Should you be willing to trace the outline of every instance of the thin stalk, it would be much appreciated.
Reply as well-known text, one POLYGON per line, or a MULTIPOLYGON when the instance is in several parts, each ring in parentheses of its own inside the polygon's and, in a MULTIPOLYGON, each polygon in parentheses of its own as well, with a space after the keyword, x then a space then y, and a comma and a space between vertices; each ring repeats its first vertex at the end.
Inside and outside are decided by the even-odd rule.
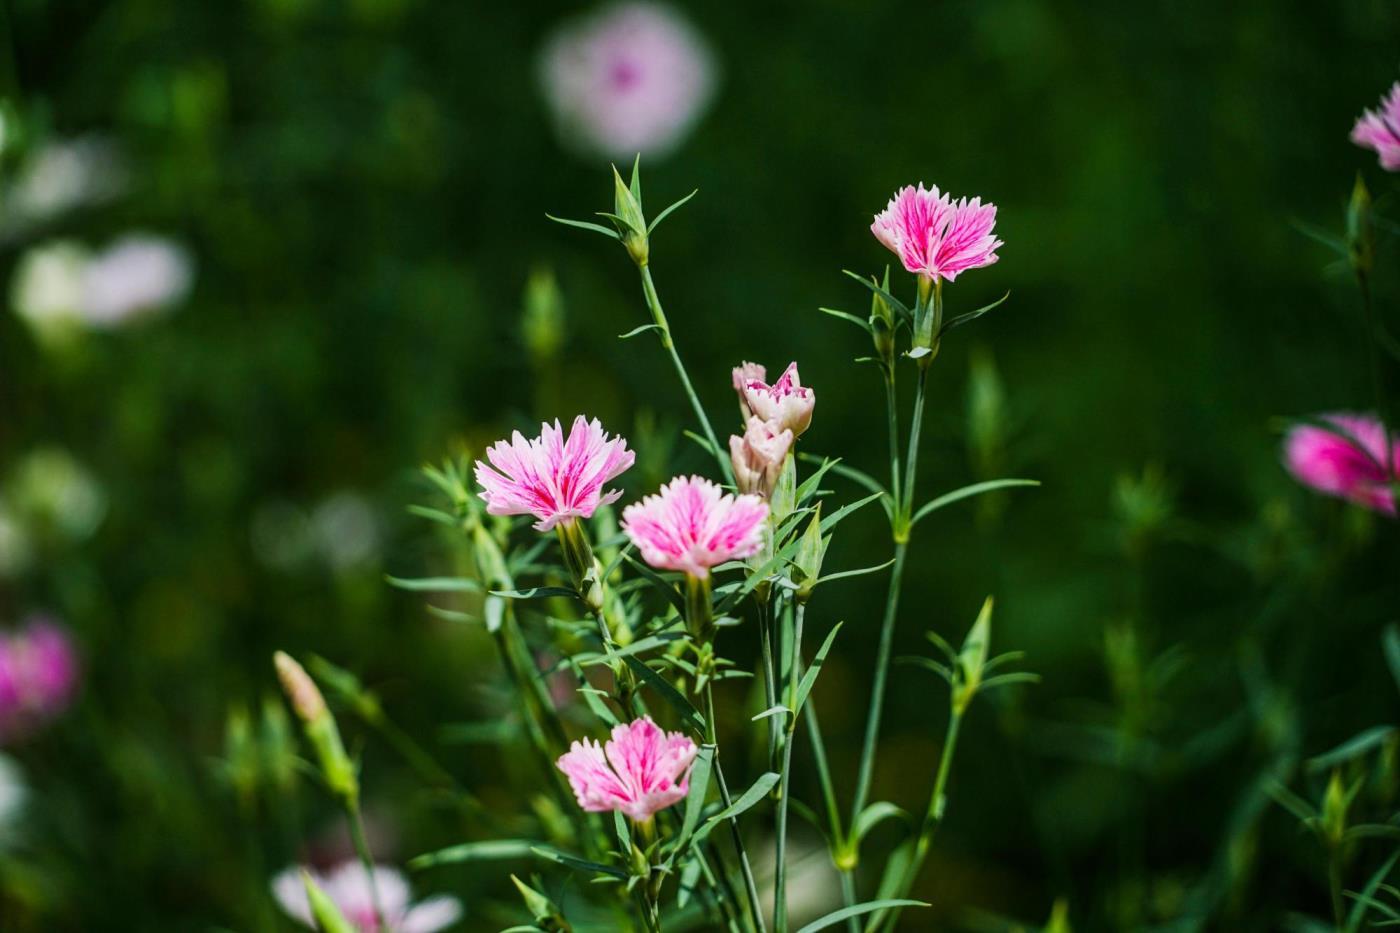
MULTIPOLYGON (((842 870, 840 874, 843 902, 845 907, 852 907, 857 904, 854 874, 853 870, 842 870)), ((861 933, 858 917, 851 917, 847 919, 848 933, 861 933)))
MULTIPOLYGON (((762 933, 765 929, 756 882, 736 818, 731 816, 728 821, 734 845, 740 861, 741 872, 744 880, 750 913, 756 930, 762 933)), ((705 687, 706 742, 715 747, 714 771, 723 804, 726 809, 732 806, 732 798, 720 762, 715 723, 715 711, 712 682, 707 681, 705 687)))
MULTIPOLYGON (((790 793, 791 761, 796 723, 795 715, 782 717, 786 730, 777 806, 776 829, 774 930, 778 933, 783 933, 787 928, 786 880, 786 854, 787 818, 790 793)), ((795 612, 789 669, 790 677, 788 696, 788 707, 795 710, 802 661, 801 646, 805 613, 805 600, 795 600, 795 612)))
POLYGON ((904 496, 902 515, 903 531, 906 539, 909 533, 908 523, 911 517, 919 451, 919 444, 925 404, 927 376, 927 368, 921 366, 916 384, 913 412, 910 429, 910 436, 905 467, 905 477, 902 491, 904 496))
POLYGON ((371 900, 376 922, 376 929, 387 929, 379 891, 375 878, 374 862, 365 832, 358 802, 350 799, 345 804, 349 826, 354 846, 366 870, 371 894, 371 900))
POLYGON ((717 438, 675 347, 667 321, 649 269, 649 265, 640 265, 640 271, 645 298, 659 332, 662 345, 667 351, 713 454, 726 481, 732 484, 734 480, 731 464, 718 443, 717 438))
MULTIPOLYGON (((763 670, 766 709, 771 709, 778 704, 777 696, 776 673, 773 644, 773 616, 771 601, 760 600, 758 604, 761 661, 763 670)), ((776 770, 779 749, 779 734, 782 724, 777 716, 768 716, 768 763, 769 770, 776 770)))
POLYGON ((864 739, 859 766, 856 791, 850 815, 850 822, 852 826, 866 804, 873 775, 873 766, 880 728, 885 690, 891 652, 894 624, 897 612, 908 541, 901 541, 895 544, 895 554, 877 651, 875 671, 864 739))
POLYGON ((1345 905, 1343 892, 1341 844, 1334 844, 1329 854, 1328 876, 1331 904, 1335 926, 1338 933, 1343 933, 1345 926, 1345 905))
MULTIPOLYGON (((906 867, 897 890, 892 896, 896 898, 905 898, 912 887, 926 858, 934 834, 943 818, 946 807, 946 786, 957 745, 963 713, 955 708, 950 710, 947 733, 932 794, 920 827, 914 854, 906 867)), ((879 929, 886 917, 876 913, 867 929, 871 933, 879 929)), ((901 911, 895 907, 887 916, 889 929, 893 929, 901 911)))
POLYGON ((891 476, 891 495, 897 508, 902 501, 901 492, 900 461, 898 426, 897 394, 894 370, 890 368, 884 375, 888 428, 888 440, 891 476))

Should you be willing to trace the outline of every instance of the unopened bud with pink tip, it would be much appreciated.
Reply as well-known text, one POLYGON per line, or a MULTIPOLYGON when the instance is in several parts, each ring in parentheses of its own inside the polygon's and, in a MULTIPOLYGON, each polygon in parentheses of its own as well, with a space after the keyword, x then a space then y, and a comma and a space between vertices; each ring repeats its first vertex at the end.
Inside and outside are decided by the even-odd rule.
POLYGON ((761 364, 743 361, 740 365, 732 369, 732 381, 733 387, 738 397, 742 418, 746 422, 752 417, 753 413, 745 397, 745 389, 750 382, 766 383, 766 368, 761 364))
POLYGON ((815 395, 812 389, 801 385, 796 362, 792 362, 774 384, 768 385, 760 378, 747 381, 744 388, 744 399, 753 415, 765 421, 774 423, 776 428, 790 430, 795 438, 800 436, 810 425, 815 404, 815 395))
POLYGON ((346 753, 334 718, 331 714, 319 689, 301 665, 286 652, 278 651, 274 655, 274 664, 283 689, 298 716, 302 721, 305 735, 315 750, 327 786, 341 801, 350 810, 358 807, 359 788, 358 779, 354 766, 346 753))
POLYGON ((745 434, 732 436, 728 439, 737 488, 740 492, 755 494, 766 499, 772 494, 794 440, 792 431, 756 417, 749 417, 745 434))

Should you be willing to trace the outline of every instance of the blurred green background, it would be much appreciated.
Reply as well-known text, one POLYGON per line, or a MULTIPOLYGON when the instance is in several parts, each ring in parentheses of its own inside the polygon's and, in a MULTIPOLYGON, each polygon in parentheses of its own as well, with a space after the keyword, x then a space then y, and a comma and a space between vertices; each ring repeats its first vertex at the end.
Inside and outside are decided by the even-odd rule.
MULTIPOLYGON (((1355 285, 1291 220, 1339 230, 1355 173, 1363 172, 1385 216, 1396 187, 1346 133, 1396 76, 1399 11, 1392 3, 826 2, 804 3, 694 5, 685 11, 711 44, 723 71, 712 108, 674 155, 642 164, 650 205, 701 192, 654 236, 651 263, 682 354, 720 431, 736 427, 728 369, 742 359, 799 364, 819 403, 805 446, 884 475, 880 385, 859 332, 815 310, 823 305, 865 314, 868 295, 840 271, 877 272, 890 258, 867 229, 896 187, 920 180, 997 203, 1002 260, 947 290, 950 314, 1011 294, 1005 307, 948 338, 933 371, 922 497, 993 475, 1034 476, 1044 487, 942 512, 916 535, 895 654, 923 652, 925 628, 959 639, 987 593, 998 597, 994 647, 1025 649, 1044 683, 974 706, 952 780, 949 814, 917 893, 934 902, 908 929, 1005 929, 999 918, 1039 926, 1062 897, 1077 929, 1282 929, 1290 913, 1328 914, 1322 849, 1262 789, 1272 776, 1315 801, 1327 777, 1304 761, 1397 711, 1379 640, 1400 596, 1395 525, 1297 488, 1278 465, 1281 418, 1370 406, 1355 285)), ((259 929, 273 918, 266 879, 314 846, 335 850, 335 810, 299 773, 242 795, 223 760, 230 709, 260 732, 274 649, 321 654, 373 684, 389 712, 494 808, 522 811, 520 750, 448 724, 489 721, 503 710, 491 643, 478 630, 428 617, 418 594, 391 591, 382 576, 430 571, 443 546, 404 506, 431 498, 415 466, 482 447, 511 429, 586 412, 633 439, 640 465, 623 478, 627 502, 676 471, 713 467, 678 431, 690 426, 683 395, 651 338, 615 339, 647 319, 633 271, 616 245, 545 221, 610 208, 608 165, 559 146, 537 89, 536 53, 568 4, 433 4, 418 0, 251 0, 245 3, 3 1, 0 37, 8 112, 4 171, 44 140, 99 136, 119 147, 129 176, 124 195, 0 242, 0 281, 9 282, 26 248, 55 236, 102 244, 126 229, 158 230, 184 243, 198 269, 193 294, 170 316, 48 347, 14 313, 0 313, 0 495, 35 450, 66 449, 102 489, 107 512, 90 538, 40 532, 31 564, 0 577, 0 624, 41 608, 63 617, 81 642, 87 683, 66 719, 13 749, 32 796, 0 863, 0 927, 9 930, 259 929), (553 274, 563 309, 556 347, 526 340, 521 318, 530 275, 553 274)), ((824 589, 809 615, 810 645, 848 621, 817 693, 841 789, 852 785, 885 580, 871 576, 824 589)), ((480 833, 429 795, 386 746, 346 716, 382 858, 394 862, 480 833)), ((938 680, 896 667, 874 793, 916 810, 927 795, 947 708, 938 680)), ((414 887, 462 897, 470 930, 510 925, 505 866, 425 872, 414 887)), ((888 550, 883 520, 871 510, 848 522, 827 562, 839 570, 888 550)), ((1396 320, 1395 247, 1383 240, 1376 285, 1382 316, 1396 320)), ((1357 889, 1393 842, 1357 845, 1347 883, 1357 889)), ((1395 778, 1382 773, 1366 797, 1383 821, 1395 778)), ((796 793, 817 799, 805 762, 796 793)))

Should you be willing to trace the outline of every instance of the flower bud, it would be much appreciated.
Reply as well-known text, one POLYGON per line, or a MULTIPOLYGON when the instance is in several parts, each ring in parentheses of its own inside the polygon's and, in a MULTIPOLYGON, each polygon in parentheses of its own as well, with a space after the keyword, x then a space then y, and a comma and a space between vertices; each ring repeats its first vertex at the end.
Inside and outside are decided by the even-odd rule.
MULTIPOLYGON (((869 322, 876 355, 882 366, 888 371, 893 367, 895 352, 895 321, 892 309, 881 294, 873 292, 869 322)), ((882 286, 887 292, 889 287, 889 272, 887 266, 882 286)), ((879 282, 872 277, 872 281, 879 282)))
POLYGON ((729 444, 736 483, 740 492, 758 495, 766 499, 770 497, 788 456, 794 439, 792 432, 755 417, 749 417, 745 434, 730 436, 729 444))
POLYGON ((823 538, 820 526, 820 503, 816 512, 810 521, 804 534, 794 559, 798 588, 795 594, 796 600, 800 603, 806 602, 819 578, 825 552, 831 540, 830 536, 823 538))
POLYGON ((328 711, 322 694, 301 665, 285 652, 277 651, 274 655, 274 664, 283 689, 299 718, 306 724, 312 723, 327 715, 328 711))
POLYGON ((557 931, 563 933, 572 929, 556 905, 546 896, 523 882, 512 873, 511 879, 521 896, 537 927, 546 931, 557 931))
MULTIPOLYGON (((646 222, 639 199, 623 180, 614 165, 615 191, 614 213, 611 218, 624 246, 636 265, 640 267, 647 265, 649 257, 649 243, 646 222)), ((638 169, 634 166, 633 179, 634 186, 638 184, 637 173, 638 169)))
POLYGON ((1350 261, 1354 271, 1359 276, 1369 275, 1373 266, 1374 258, 1374 232, 1371 197, 1362 177, 1358 172, 1347 211, 1347 244, 1350 261))
POLYGON ((577 519, 571 518, 556 525, 562 555, 572 583, 580 598, 592 613, 603 610, 605 597, 601 570, 594 556, 585 531, 577 519))
POLYGON ((745 401, 755 417, 774 423, 781 429, 790 430, 796 439, 810 427, 816 398, 812 389, 801 385, 797 364, 792 362, 779 379, 770 386, 759 379, 751 379, 745 384, 744 393, 745 401))
POLYGON ((987 660, 990 638, 990 626, 994 599, 987 597, 977 619, 965 639, 958 658, 958 676, 953 693, 954 712, 959 715, 965 711, 981 685, 983 672, 987 660))
POLYGON ((760 364, 744 361, 732 370, 732 381, 733 387, 738 397, 742 420, 746 423, 753 415, 745 396, 745 387, 751 382, 765 383, 766 379, 766 368, 760 364))

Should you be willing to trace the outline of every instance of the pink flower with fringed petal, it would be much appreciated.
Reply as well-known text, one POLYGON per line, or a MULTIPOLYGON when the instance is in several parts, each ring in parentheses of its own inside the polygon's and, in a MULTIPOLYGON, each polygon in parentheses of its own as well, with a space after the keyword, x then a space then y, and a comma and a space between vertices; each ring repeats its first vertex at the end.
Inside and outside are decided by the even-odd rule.
POLYGON ((590 518, 599 506, 615 501, 622 493, 618 490, 603 491, 603 486, 632 466, 635 456, 622 437, 609 437, 598 420, 588 421, 582 414, 575 419, 566 441, 559 422, 541 424, 541 436, 527 440, 517 430, 509 441, 499 441, 486 451, 490 465, 477 460, 475 474, 490 515, 531 514, 537 518, 534 528, 547 532, 559 523, 577 517, 590 518))
POLYGON ((637 547, 648 564, 656 568, 682 571, 702 579, 708 577, 709 569, 730 560, 746 558, 758 552, 763 544, 768 513, 768 505, 757 496, 724 494, 719 486, 698 476, 675 478, 659 492, 627 507, 623 512, 622 529, 637 547))
POLYGON ((1365 110, 1354 126, 1349 138, 1356 145, 1374 150, 1378 155, 1381 166, 1388 171, 1400 171, 1400 81, 1393 85, 1376 110, 1365 110))
POLYGON ((790 430, 795 438, 801 435, 810 425, 815 404, 815 395, 811 388, 802 386, 796 362, 792 362, 772 385, 768 385, 760 375, 745 382, 743 390, 743 399, 752 415, 773 425, 775 431, 790 430))
POLYGON ((1290 473, 1301 483, 1319 492, 1344 499, 1374 511, 1393 516, 1396 512, 1395 496, 1390 484, 1398 478, 1397 467, 1400 463, 1400 444, 1393 441, 1388 457, 1386 451, 1385 428, 1374 416, 1338 413, 1321 416, 1320 420, 1336 426, 1336 432, 1314 425, 1298 425, 1289 430, 1284 443, 1284 462, 1290 473))
POLYGON ((983 204, 980 198, 953 201, 936 186, 926 190, 921 182, 917 187, 907 186, 896 193, 883 211, 875 216, 871 229, 878 240, 898 256, 907 271, 932 279, 954 280, 963 271, 989 265, 999 260, 996 251, 1004 243, 993 234, 997 210, 994 204, 983 204))
POLYGON ((615 726, 607 743, 602 746, 589 738, 573 742, 569 751, 558 759, 557 766, 567 777, 580 806, 588 812, 620 811, 635 821, 642 822, 649 819, 657 812, 683 800, 687 795, 690 768, 698 750, 694 742, 679 732, 666 733, 647 716, 629 723, 615 726))

